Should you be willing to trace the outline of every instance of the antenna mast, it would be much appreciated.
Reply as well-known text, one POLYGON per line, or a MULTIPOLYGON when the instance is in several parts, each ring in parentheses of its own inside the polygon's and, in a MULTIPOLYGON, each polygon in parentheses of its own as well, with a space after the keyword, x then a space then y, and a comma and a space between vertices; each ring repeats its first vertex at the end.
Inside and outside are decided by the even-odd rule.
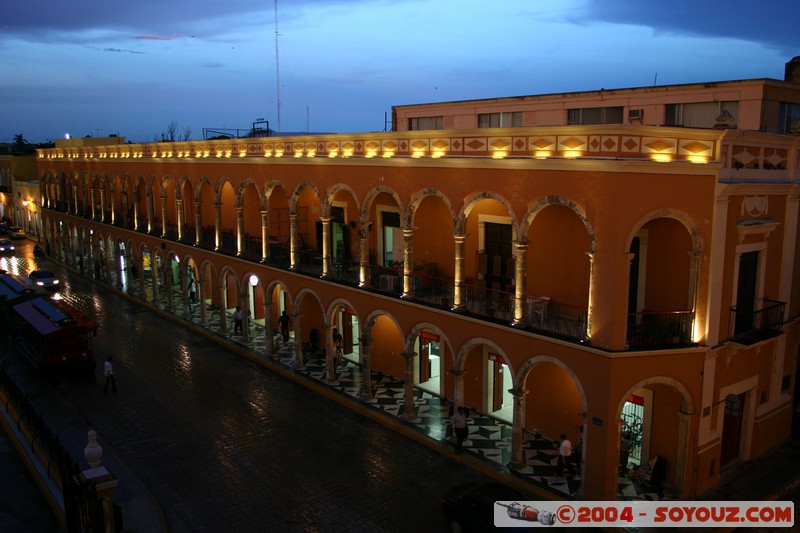
POLYGON ((280 112, 281 108, 280 85, 279 56, 279 49, 278 42, 279 38, 278 25, 278 1, 274 0, 275 20, 275 54, 276 76, 276 93, 277 117, 276 115, 277 123, 277 131, 281 132, 281 121, 280 112))

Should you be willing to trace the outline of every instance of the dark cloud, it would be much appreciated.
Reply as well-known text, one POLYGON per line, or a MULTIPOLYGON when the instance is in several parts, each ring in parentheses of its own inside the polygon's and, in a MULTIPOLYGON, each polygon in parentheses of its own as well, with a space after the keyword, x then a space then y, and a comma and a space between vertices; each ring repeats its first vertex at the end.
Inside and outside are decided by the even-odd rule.
POLYGON ((773 0, 763 3, 741 0, 673 0, 658 2, 651 2, 640 0, 589 0, 585 19, 616 23, 640 25, 652 28, 655 32, 704 37, 718 37, 738 39, 760 43, 778 49, 787 54, 787 59, 800 54, 800 41, 798 29, 800 18, 800 0, 773 0))
MULTIPOLYGON (((224 5, 215 0, 139 0, 128 2, 89 0, 32 0, 28 2, 16 2, 4 0, 0 3, 0 19, 3 25, 0 36, 11 36, 32 41, 48 40, 52 42, 54 35, 66 39, 68 34, 89 30, 104 30, 110 32, 131 32, 136 35, 168 36, 178 33, 195 34, 195 29, 202 28, 214 31, 231 31, 231 27, 216 23, 223 18, 236 16, 254 23, 265 19, 274 21, 274 3, 261 0, 239 0, 234 3, 224 5)), ((362 3, 370 0, 294 0, 278 5, 279 19, 290 20, 293 10, 304 5, 329 5, 362 3)))

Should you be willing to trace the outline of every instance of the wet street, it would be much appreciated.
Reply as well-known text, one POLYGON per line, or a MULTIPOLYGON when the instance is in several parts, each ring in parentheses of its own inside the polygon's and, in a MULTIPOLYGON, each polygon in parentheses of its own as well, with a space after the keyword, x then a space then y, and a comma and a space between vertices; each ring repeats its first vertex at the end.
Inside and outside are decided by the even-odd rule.
MULTIPOLYGON (((196 334, 155 315, 143 307, 47 261, 47 265, 61 278, 64 298, 95 317, 101 325, 94 344, 98 366, 94 380, 65 380, 52 386, 99 435, 99 442, 139 479, 160 507, 169 531, 444 531, 445 527, 438 498, 450 487, 463 482, 489 479, 326 398, 237 355, 196 334), (112 355, 119 393, 102 393, 102 360, 112 355)), ((15 260, 3 259, 0 267, 24 275, 32 268, 32 254, 22 249, 15 260)), ((31 379, 38 379, 19 356, 11 356, 11 366, 31 379)))

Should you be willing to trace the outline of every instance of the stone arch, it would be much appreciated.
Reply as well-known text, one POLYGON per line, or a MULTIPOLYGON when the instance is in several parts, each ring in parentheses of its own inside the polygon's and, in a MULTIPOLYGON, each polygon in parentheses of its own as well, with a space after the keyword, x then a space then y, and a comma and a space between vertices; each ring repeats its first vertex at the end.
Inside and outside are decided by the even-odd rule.
POLYGON ((356 211, 360 213, 361 212, 361 208, 359 200, 353 188, 346 184, 342 183, 339 183, 332 186, 322 197, 322 212, 323 216, 329 216, 333 200, 337 193, 341 191, 345 191, 349 193, 355 204, 356 211))
MULTIPOLYGON (((677 422, 677 437, 674 450, 677 463, 674 466, 675 484, 681 497, 687 493, 686 481, 692 476, 686 472, 691 468, 690 449, 691 420, 695 414, 695 405, 690 392, 684 384, 673 378, 662 376, 655 376, 640 380, 629 388, 621 397, 616 407, 615 414, 619 421, 626 400, 638 389, 651 385, 665 385, 675 392, 680 403, 680 409, 677 422)), ((622 436, 622 426, 618 425, 616 441, 621 444, 622 436)), ((642 456, 641 461, 648 460, 642 456)), ((668 468, 672 468, 672 466, 668 464, 668 468)))
POLYGON ((653 211, 642 216, 632 227, 627 236, 624 244, 623 253, 627 253, 638 231, 650 221, 661 218, 668 218, 676 220, 684 226, 690 235, 692 243, 692 249, 694 253, 702 253, 704 250, 704 245, 702 235, 698 227, 690 216, 683 211, 671 208, 666 208, 653 211))
POLYGON ((404 213, 403 218, 403 227, 408 228, 413 227, 413 220, 419 205, 426 198, 432 196, 442 201, 448 210, 455 226, 457 226, 457 216, 448 197, 446 196, 438 190, 433 188, 428 188, 419 191, 412 196, 409 202, 407 209, 404 213))
POLYGON ((295 213, 297 210, 297 204, 304 190, 309 189, 313 191, 318 202, 321 202, 320 198, 321 198, 320 192, 317 186, 313 183, 303 179, 295 188, 289 200, 289 204, 290 212, 295 213))
POLYGON ((466 221, 471 211, 479 201, 486 199, 491 199, 500 203, 504 208, 511 219, 511 224, 515 231, 518 227, 518 223, 516 214, 508 201, 501 195, 491 191, 482 191, 474 194, 466 198, 462 206, 455 219, 456 223, 456 233, 464 233, 466 221))
POLYGON ((522 238, 527 235, 534 218, 545 208, 552 205, 560 205, 566 207, 576 214, 583 224, 586 230, 590 245, 588 253, 595 253, 597 246, 597 237, 592 225, 583 209, 576 202, 558 195, 550 195, 539 200, 530 205, 521 221, 518 235, 522 238))
POLYGON ((514 384, 515 388, 522 389, 525 381, 532 370, 538 365, 545 363, 550 363, 564 370, 574 381, 579 392, 583 406, 583 412, 588 412, 588 402, 585 391, 577 374, 567 365, 560 360, 554 357, 546 355, 539 355, 528 359, 520 365, 518 373, 514 377, 514 384))
POLYGON ((256 192, 259 199, 259 209, 263 209, 264 204, 263 195, 259 189, 258 185, 256 181, 250 178, 247 178, 242 180, 235 195, 235 207, 238 208, 244 207, 244 194, 246 190, 249 186, 253 186, 256 192))
POLYGON ((488 346, 499 355, 503 357, 513 376, 516 376, 513 365, 502 348, 492 340, 484 337, 476 337, 468 340, 461 346, 455 359, 454 370, 463 370, 466 359, 470 352, 477 346, 488 346))
POLYGON ((390 187, 383 185, 378 185, 370 190, 364 200, 363 204, 360 209, 360 222, 365 223, 369 217, 369 210, 377 196, 383 193, 389 194, 395 201, 403 213, 406 209, 404 205, 396 191, 390 187))
POLYGON ((455 365, 456 354, 453 348, 453 346, 449 338, 443 330, 433 323, 427 322, 422 322, 414 325, 409 331, 404 342, 405 345, 413 347, 413 345, 416 339, 423 330, 432 330, 437 332, 444 344, 446 344, 448 353, 451 359, 450 364, 455 365))

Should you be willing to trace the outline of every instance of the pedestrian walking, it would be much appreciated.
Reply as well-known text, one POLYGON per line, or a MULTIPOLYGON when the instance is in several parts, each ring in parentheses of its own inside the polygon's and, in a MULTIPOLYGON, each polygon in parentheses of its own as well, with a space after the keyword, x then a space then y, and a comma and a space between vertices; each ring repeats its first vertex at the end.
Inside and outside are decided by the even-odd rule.
POLYGON ((240 306, 237 305, 235 311, 233 315, 234 325, 234 334, 240 334, 242 330, 242 312, 240 306))
POLYGON ((292 323, 291 319, 285 310, 284 310, 279 318, 280 329, 284 344, 287 343, 289 339, 289 334, 292 323))
POLYGON ((335 368, 339 360, 342 356, 342 349, 343 339, 342 335, 338 332, 338 328, 334 327, 332 333, 332 339, 334 347, 334 351, 333 362, 335 368))
POLYGON ((467 438, 469 431, 467 425, 467 414, 466 410, 463 406, 459 406, 456 410, 452 418, 452 423, 456 439, 456 444, 455 448, 457 453, 461 453, 463 441, 467 438))
POLYGON ((191 303, 196 303, 196 297, 197 287, 195 282, 194 279, 190 279, 189 282, 188 288, 190 300, 191 303))
POLYGON ((559 447, 559 453, 557 467, 559 473, 565 473, 571 474, 571 468, 568 463, 569 458, 572 453, 572 444, 567 438, 565 434, 561 434, 560 437, 561 441, 559 447))
POLYGON ((117 393, 117 388, 112 363, 113 358, 109 356, 104 363, 104 374, 105 378, 104 393, 108 392, 109 385, 111 385, 111 389, 113 393, 117 393))

